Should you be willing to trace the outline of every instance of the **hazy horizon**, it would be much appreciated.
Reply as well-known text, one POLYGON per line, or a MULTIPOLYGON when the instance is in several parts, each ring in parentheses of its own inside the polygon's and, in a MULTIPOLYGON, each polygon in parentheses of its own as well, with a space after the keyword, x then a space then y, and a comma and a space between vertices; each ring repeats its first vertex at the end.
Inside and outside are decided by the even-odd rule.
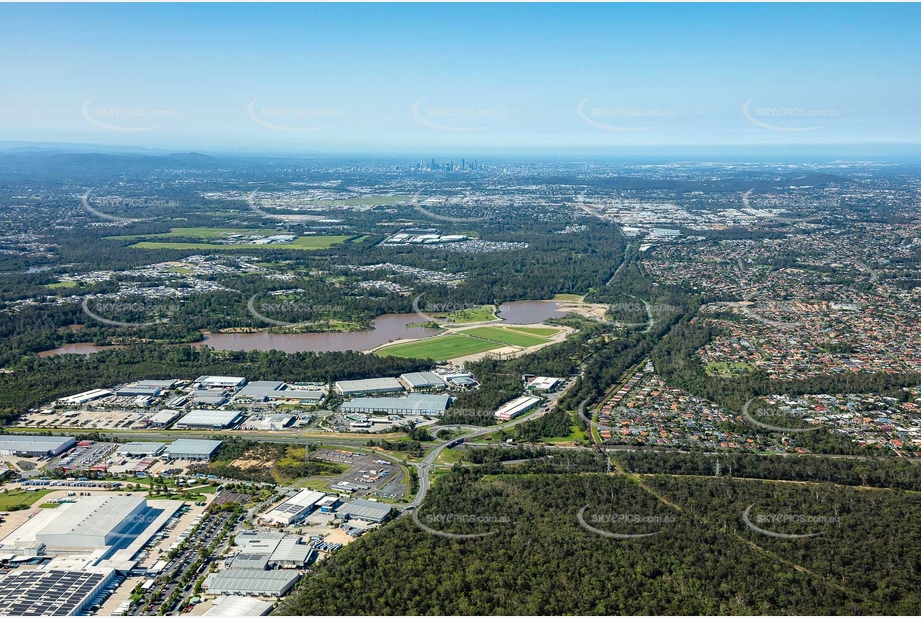
POLYGON ((910 78, 921 47, 915 34, 921 22, 916 5, 443 5, 132 5, 1 5, 0 16, 7 29, 0 51, 9 59, 0 69, 6 88, 0 99, 0 141, 51 142, 230 153, 353 154, 501 153, 588 156, 634 152, 740 149, 754 153, 786 148, 846 154, 921 151, 921 122, 917 113, 921 86, 910 78))

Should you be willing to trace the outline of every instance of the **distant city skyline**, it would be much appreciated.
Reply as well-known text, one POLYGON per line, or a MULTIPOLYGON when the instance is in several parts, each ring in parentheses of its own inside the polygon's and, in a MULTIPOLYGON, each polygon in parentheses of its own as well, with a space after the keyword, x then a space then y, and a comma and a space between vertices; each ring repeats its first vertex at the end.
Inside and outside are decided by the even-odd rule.
POLYGON ((596 155, 724 152, 854 154, 918 153, 921 149, 921 86, 915 78, 921 43, 918 39, 921 11, 916 5, 819 4, 607 5, 510 4, 40 5, 0 5, 5 34, 0 43, 0 142, 41 142, 236 153, 451 155, 471 158, 496 153, 596 155))

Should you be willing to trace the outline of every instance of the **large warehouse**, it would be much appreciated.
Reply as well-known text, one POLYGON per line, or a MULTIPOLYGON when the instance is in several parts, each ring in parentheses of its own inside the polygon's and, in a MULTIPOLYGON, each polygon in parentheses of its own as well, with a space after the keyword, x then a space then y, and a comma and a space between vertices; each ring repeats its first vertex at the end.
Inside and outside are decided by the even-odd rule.
POLYGON ((12 456, 10 455, 40 457, 54 455, 58 455, 75 446, 76 440, 72 437, 54 436, 0 435, 0 455, 12 456))
POLYGON ((258 517, 269 523, 277 525, 289 525, 301 520, 312 512, 320 501, 326 497, 325 493, 308 489, 304 489, 267 512, 258 517))
POLYGON ((216 376, 201 376, 195 380, 195 384, 197 384, 204 388, 238 388, 246 384, 246 378, 242 377, 216 376))
POLYGON ((199 460, 210 460, 223 442, 219 440, 188 439, 178 439, 166 448, 164 456, 168 459, 199 460))
POLYGON ((495 413, 495 419, 505 421, 513 419, 529 410, 541 401, 540 397, 530 396, 521 396, 502 405, 495 413))
POLYGON ((344 396, 371 393, 402 392, 404 388, 400 381, 396 378, 391 378, 374 378, 368 379, 339 381, 335 383, 335 389, 338 394, 344 396))
POLYGON ((336 511, 336 516, 347 521, 353 519, 375 523, 381 523, 389 517, 392 511, 392 506, 383 503, 357 499, 347 502, 336 511))
POLYGON ((249 569, 240 569, 230 568, 223 571, 211 574, 205 579, 204 586, 208 594, 275 597, 282 596, 292 589, 301 578, 301 573, 293 570, 277 570, 261 571, 249 569))
POLYGON ((222 429, 230 427, 237 423, 242 415, 239 411, 205 410, 194 410, 185 415, 176 423, 175 428, 180 429, 222 429))
POLYGON ((256 566, 260 569, 287 568, 302 568, 308 564, 316 552, 310 544, 304 543, 302 537, 284 533, 242 532, 234 539, 240 551, 233 560, 231 567, 236 568, 244 567, 247 562, 256 563, 251 557, 260 556, 266 558, 257 562, 266 566, 256 566), (237 560, 245 556, 244 560, 237 560))
POLYGON ((153 427, 164 427, 168 425, 180 415, 180 412, 176 410, 161 410, 148 419, 148 423, 153 427))
POLYGON ((129 442, 118 447, 117 456, 136 457, 154 457, 159 455, 166 449, 166 443, 154 442, 129 442))
POLYGON ((414 391, 425 390, 442 389, 446 387, 446 382, 438 374, 428 371, 401 374, 400 381, 406 386, 408 390, 414 391))
POLYGON ((451 398, 447 395, 424 394, 414 393, 404 397, 362 397, 353 399, 342 404, 341 411, 362 413, 366 414, 379 413, 405 415, 442 415, 447 408, 451 398))
POLYGON ((256 402, 278 402, 283 401, 316 403, 325 398, 326 394, 322 389, 313 388, 292 387, 285 382, 277 381, 255 381, 249 383, 235 394, 235 400, 250 400, 256 402))
POLYGON ((102 495, 98 496, 85 497, 72 505, 66 512, 66 517, 58 517, 35 535, 35 540, 40 543, 44 543, 48 550, 59 548, 64 551, 71 548, 75 549, 90 550, 106 548, 125 538, 139 523, 148 524, 143 516, 148 507, 146 499, 141 496, 102 495))

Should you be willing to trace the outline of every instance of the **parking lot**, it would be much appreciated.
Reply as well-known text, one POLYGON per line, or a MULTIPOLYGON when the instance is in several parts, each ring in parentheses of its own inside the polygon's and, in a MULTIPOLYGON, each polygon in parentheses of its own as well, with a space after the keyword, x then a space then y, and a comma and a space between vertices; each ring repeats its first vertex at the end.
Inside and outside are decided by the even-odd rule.
POLYGON ((310 456, 320 460, 351 466, 346 472, 331 479, 330 489, 348 491, 357 497, 371 497, 400 498, 404 496, 403 472, 400 466, 378 454, 368 454, 342 449, 325 448, 317 451, 310 456), (349 484, 336 487, 340 483, 349 484))
POLYGON ((16 426, 35 428, 63 428, 107 430, 116 429, 144 429, 148 427, 147 420, 154 415, 156 411, 139 410, 138 408, 110 409, 90 409, 53 411, 49 413, 32 413, 22 417, 17 421, 16 426))

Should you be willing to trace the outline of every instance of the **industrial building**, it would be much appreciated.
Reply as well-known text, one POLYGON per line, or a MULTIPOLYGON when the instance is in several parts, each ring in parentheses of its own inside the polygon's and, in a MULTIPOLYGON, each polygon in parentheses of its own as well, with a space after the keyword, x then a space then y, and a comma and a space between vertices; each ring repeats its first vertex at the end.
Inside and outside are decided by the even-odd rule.
POLYGON ((84 612, 114 576, 114 569, 79 570, 41 569, 30 570, 16 569, 0 579, 0 616, 59 616, 78 615, 84 612))
POLYGON ((218 407, 230 400, 227 394, 220 390, 200 389, 192 392, 192 398, 197 405, 202 406, 218 407))
POLYGON ((136 383, 139 386, 157 387, 164 391, 168 391, 178 385, 183 381, 174 379, 157 380, 150 379, 146 380, 141 380, 136 383))
POLYGON ((11 455, 35 457, 57 456, 76 445, 76 441, 74 437, 52 436, 5 435, 0 435, 0 455, 11 455))
POLYGON ((343 403, 339 409, 347 413, 351 412, 368 414, 379 413, 405 415, 442 415, 447 408, 451 398, 447 395, 425 394, 414 393, 404 397, 359 397, 343 403))
POLYGON ((460 372, 462 373, 457 373, 445 375, 444 378, 447 383, 458 388, 466 389, 468 388, 472 388, 478 385, 472 373, 460 372))
POLYGON ((201 376, 193 382, 203 388, 239 388, 246 384, 246 378, 242 377, 218 376, 201 376))
POLYGON ((148 421, 151 427, 165 427, 171 423, 174 420, 179 417, 180 412, 176 410, 162 410, 153 415, 148 421))
POLYGON ((224 429, 233 426, 240 420, 241 413, 238 411, 204 410, 194 410, 185 415, 176 423, 175 427, 179 429, 224 429))
POLYGON ((105 389, 94 389, 92 390, 61 398, 58 400, 60 403, 72 405, 81 405, 106 397, 113 395, 113 391, 105 389))
POLYGON ((270 431, 283 429, 291 425, 295 418, 292 414, 272 414, 257 419, 251 418, 241 427, 244 429, 270 431))
POLYGON ((168 459, 201 460, 210 460, 223 442, 219 440, 190 439, 178 439, 166 448, 164 456, 168 459))
POLYGON ((104 495, 87 497, 73 504, 67 511, 66 517, 59 517, 35 535, 35 540, 49 548, 98 549, 108 547, 125 537, 142 519, 147 507, 147 500, 141 496, 128 496, 104 495))
POLYGON ((274 603, 246 597, 235 597, 221 596, 216 598, 212 602, 213 606, 209 610, 205 612, 204 616, 262 616, 266 615, 273 609, 274 603))
POLYGON ((117 451, 117 456, 132 457, 154 457, 160 455, 166 448, 166 443, 154 442, 129 442, 120 446, 117 451))
POLYGON ((153 385, 142 385, 138 383, 124 386, 115 391, 116 396, 121 397, 156 397, 161 395, 163 391, 161 387, 153 385))
POLYGON ((531 409, 541 401, 540 397, 532 396, 521 396, 502 405, 495 413, 495 418, 502 421, 511 420, 531 409))
POLYGON ((292 570, 273 570, 261 571, 249 569, 240 569, 230 568, 223 571, 211 574, 205 579, 204 586, 208 594, 221 595, 226 595, 278 597, 282 596, 292 589, 302 576, 300 572, 292 570))
POLYGON ((561 378, 539 376, 536 377, 528 383, 527 388, 533 390, 544 392, 550 392, 557 388, 563 381, 561 378))
POLYGON ((254 568, 258 569, 291 568, 302 568, 309 564, 315 556, 316 552, 310 544, 304 543, 302 537, 283 533, 244 532, 236 536, 235 542, 239 548, 239 553, 234 557, 230 566, 234 568, 254 568))
POLYGON ((428 371, 420 372, 406 373, 399 376, 399 380, 403 383, 406 388, 411 391, 430 390, 444 389, 447 385, 444 379, 436 373, 428 371))
POLYGON ((306 402, 317 403, 327 396, 325 392, 318 388, 306 388, 292 387, 284 382, 276 381, 255 381, 248 384, 235 394, 235 400, 250 400, 256 402, 306 402))
POLYGON ((319 502, 326 497, 325 493, 308 489, 304 489, 267 512, 258 517, 262 520, 271 524, 284 526, 300 521, 314 510, 319 502))
POLYGON ((400 392, 405 390, 398 378, 376 378, 357 380, 336 381, 335 386, 335 390, 339 395, 344 396, 373 393, 377 393, 400 392))
POLYGON ((384 503, 356 499, 345 503, 336 510, 336 517, 345 520, 355 519, 375 523, 381 523, 387 520, 392 512, 392 507, 384 503))

